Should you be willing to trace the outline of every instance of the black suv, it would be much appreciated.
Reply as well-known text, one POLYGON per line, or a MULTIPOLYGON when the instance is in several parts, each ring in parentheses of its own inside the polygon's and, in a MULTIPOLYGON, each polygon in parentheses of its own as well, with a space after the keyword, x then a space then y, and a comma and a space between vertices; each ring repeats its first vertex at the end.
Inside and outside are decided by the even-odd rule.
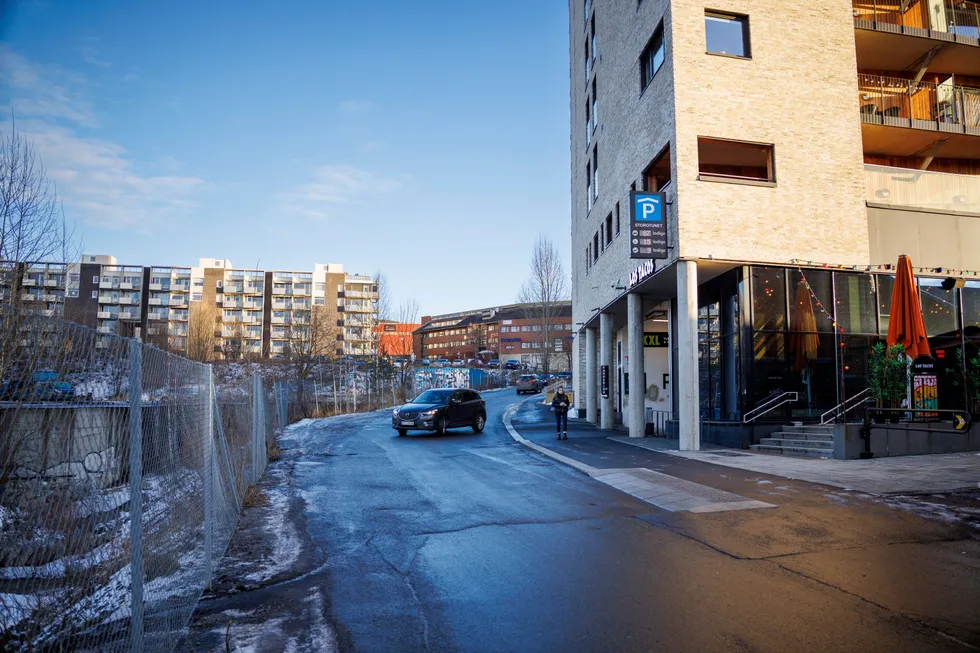
POLYGON ((449 428, 470 426, 476 434, 482 432, 486 422, 485 402, 476 391, 465 389, 434 389, 425 391, 410 403, 394 409, 392 416, 392 425, 401 437, 406 435, 408 430, 425 430, 434 431, 441 435, 449 428))

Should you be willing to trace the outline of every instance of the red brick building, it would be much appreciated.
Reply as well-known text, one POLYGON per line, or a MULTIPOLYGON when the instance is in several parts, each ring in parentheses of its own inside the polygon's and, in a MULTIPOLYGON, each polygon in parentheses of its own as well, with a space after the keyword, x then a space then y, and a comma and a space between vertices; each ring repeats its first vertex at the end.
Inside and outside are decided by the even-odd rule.
POLYGON ((415 330, 419 328, 422 324, 383 322, 377 326, 378 338, 378 348, 380 356, 399 357, 408 357, 413 355, 413 335, 415 330))
POLYGON ((444 358, 450 361, 476 359, 484 361, 498 359, 502 361, 515 360, 536 369, 543 369, 547 358, 551 372, 570 369, 572 334, 571 302, 563 302, 547 325, 533 305, 518 304, 422 318, 422 324, 415 332, 415 354, 417 358, 431 360, 444 358))

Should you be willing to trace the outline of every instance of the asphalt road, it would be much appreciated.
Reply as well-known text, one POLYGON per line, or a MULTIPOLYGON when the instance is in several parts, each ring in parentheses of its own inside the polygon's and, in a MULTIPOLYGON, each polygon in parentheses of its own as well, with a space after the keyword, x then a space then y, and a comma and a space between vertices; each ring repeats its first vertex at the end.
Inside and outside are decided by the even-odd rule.
MULTIPOLYGON (((398 438, 386 413, 341 417, 293 429, 285 440, 294 513, 306 545, 292 577, 252 591, 207 600, 195 618, 199 633, 215 627, 217 616, 260 606, 265 620, 279 616, 301 631, 312 606, 334 630, 340 651, 973 651, 980 642, 980 549, 976 540, 962 529, 871 501, 842 499, 819 486, 787 481, 776 494, 732 476, 734 470, 685 461, 603 440, 591 448, 589 464, 619 465, 618 454, 652 469, 662 457, 661 471, 776 504, 778 508, 709 514, 667 513, 515 444, 503 426, 501 415, 518 397, 508 391, 485 394, 489 416, 484 434, 460 428, 443 437, 421 434, 398 438), (299 603, 311 588, 323 593, 323 603, 299 603)), ((517 417, 544 442, 548 416, 530 407, 517 417)))

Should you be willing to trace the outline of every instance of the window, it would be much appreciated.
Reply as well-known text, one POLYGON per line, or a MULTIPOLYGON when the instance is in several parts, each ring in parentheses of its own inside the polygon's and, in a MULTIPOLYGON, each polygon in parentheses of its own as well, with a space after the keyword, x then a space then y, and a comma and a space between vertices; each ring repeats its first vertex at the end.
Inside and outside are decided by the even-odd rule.
POLYGON ((587 212, 591 211, 592 203, 592 184, 591 163, 587 163, 586 170, 587 192, 587 212))
POLYGON ((599 190, 598 187, 599 184, 598 179, 598 169, 597 146, 593 150, 592 178, 593 200, 597 199, 599 190))
POLYGON ((593 237, 593 263, 597 261, 599 253, 599 235, 597 231, 593 237))
POLYGON ((659 192, 671 182, 671 175, 670 146, 668 145, 651 163, 644 171, 643 176, 643 180, 644 190, 650 192, 659 192))
POLYGON ((611 241, 613 237, 612 226, 612 212, 606 217, 605 232, 606 243, 608 247, 608 245, 611 241))
POLYGON ((591 265, 591 246, 587 246, 586 253, 586 270, 587 274, 590 269, 591 265))
POLYGON ((773 145, 720 140, 698 137, 699 171, 700 176, 719 177, 768 182, 775 182, 773 149, 773 145))
POLYGON ((597 81, 595 78, 592 83, 592 109, 591 113, 592 121, 592 130, 594 131, 597 126, 597 81))
POLYGON ((594 62, 597 56, 596 47, 596 35, 595 16, 593 15, 591 19, 591 51, 592 61, 594 62))
POLYGON ((588 146, 591 142, 591 111, 590 106, 591 106, 589 98, 587 96, 586 101, 586 145, 588 146))
POLYGON ((617 238, 620 233, 621 229, 620 204, 618 201, 615 206, 615 234, 617 238))
POLYGON ((92 299, 97 299, 98 297, 98 292, 97 290, 93 290, 91 295, 92 299))
POLYGON ((640 57, 641 88, 641 92, 647 87, 663 64, 665 59, 665 51, 663 35, 663 24, 661 23, 655 31, 640 57))
POLYGON ((706 49, 707 53, 727 55, 744 58, 750 58, 749 26, 748 17, 743 15, 728 14, 706 11, 705 16, 706 49))

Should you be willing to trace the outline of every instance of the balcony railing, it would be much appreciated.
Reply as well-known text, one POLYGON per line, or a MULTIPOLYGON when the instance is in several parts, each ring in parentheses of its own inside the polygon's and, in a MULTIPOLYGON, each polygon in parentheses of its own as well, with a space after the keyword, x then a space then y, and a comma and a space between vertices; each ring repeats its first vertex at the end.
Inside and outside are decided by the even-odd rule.
POLYGON ((912 34, 920 36, 935 36, 946 35, 954 40, 967 40, 980 38, 980 3, 967 0, 852 0, 855 27, 912 34))
POLYGON ((975 134, 980 135, 980 88, 957 86, 950 83, 915 82, 907 79, 864 74, 859 74, 859 101, 862 122, 876 124, 975 134))
POLYGON ((942 212, 963 212, 980 214, 980 176, 961 175, 873 165, 865 165, 865 173, 868 203, 873 204, 942 212))

